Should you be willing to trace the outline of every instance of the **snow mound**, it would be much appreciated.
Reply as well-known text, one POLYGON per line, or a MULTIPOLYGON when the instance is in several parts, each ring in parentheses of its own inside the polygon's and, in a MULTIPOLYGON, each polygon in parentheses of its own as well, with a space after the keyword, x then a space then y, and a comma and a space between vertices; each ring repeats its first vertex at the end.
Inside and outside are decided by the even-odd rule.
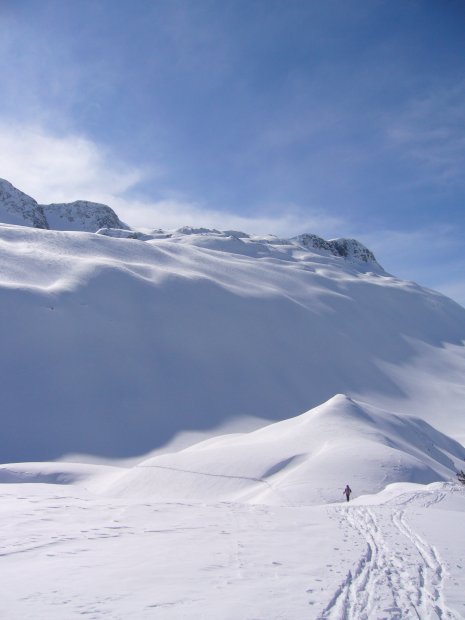
POLYGON ((297 417, 272 424, 250 433, 226 435, 205 441, 178 452, 158 456, 141 463, 119 479, 110 489, 111 494, 150 498, 161 501, 195 500, 200 501, 238 501, 254 503, 296 505, 341 501, 343 488, 348 482, 356 495, 380 492, 386 485, 398 482, 428 483, 452 479, 460 462, 465 458, 465 448, 417 417, 401 416, 354 400, 344 395, 337 395, 324 404, 297 417))

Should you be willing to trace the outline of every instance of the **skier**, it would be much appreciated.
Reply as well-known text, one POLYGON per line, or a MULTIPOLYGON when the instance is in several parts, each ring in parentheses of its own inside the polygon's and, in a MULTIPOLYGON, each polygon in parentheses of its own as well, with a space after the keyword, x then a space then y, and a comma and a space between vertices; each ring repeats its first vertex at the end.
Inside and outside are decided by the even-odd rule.
POLYGON ((347 484, 343 492, 346 496, 347 502, 349 502, 350 495, 352 491, 349 486, 348 484, 347 484))

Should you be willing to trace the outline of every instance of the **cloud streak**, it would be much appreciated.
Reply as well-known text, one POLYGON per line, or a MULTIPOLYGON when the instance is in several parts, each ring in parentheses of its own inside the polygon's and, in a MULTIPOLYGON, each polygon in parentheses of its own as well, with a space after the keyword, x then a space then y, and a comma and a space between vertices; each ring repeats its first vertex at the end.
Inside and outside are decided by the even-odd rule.
POLYGON ((465 81, 452 84, 442 83, 423 97, 413 99, 398 117, 389 124, 386 133, 388 144, 401 153, 404 160, 408 160, 420 166, 422 182, 455 183, 464 186, 465 146, 465 110, 463 106, 465 95, 465 81))

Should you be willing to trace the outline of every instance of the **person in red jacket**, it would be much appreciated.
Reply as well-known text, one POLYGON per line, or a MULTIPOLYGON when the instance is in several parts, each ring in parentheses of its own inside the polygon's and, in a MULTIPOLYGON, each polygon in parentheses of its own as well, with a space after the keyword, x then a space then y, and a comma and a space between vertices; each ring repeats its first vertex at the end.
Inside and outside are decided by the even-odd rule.
POLYGON ((352 491, 348 484, 347 484, 343 492, 346 496, 347 502, 349 502, 350 496, 352 491))

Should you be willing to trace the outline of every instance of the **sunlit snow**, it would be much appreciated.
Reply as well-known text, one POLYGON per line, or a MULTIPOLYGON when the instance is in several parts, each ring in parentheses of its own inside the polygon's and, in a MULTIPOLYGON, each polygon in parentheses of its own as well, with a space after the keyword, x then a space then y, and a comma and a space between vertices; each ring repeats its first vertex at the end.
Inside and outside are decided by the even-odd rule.
POLYGON ((369 250, 353 239, 326 240, 309 233, 291 239, 187 226, 178 230, 131 230, 104 206, 83 201, 44 207, 3 180, 0 187, 0 266, 1 419, 0 520, 1 617, 7 620, 92 618, 125 619, 247 620, 465 618, 463 525, 465 490, 455 475, 465 466, 465 309, 442 295, 386 273, 369 250), (354 492, 347 504, 342 491, 348 483, 354 492))

